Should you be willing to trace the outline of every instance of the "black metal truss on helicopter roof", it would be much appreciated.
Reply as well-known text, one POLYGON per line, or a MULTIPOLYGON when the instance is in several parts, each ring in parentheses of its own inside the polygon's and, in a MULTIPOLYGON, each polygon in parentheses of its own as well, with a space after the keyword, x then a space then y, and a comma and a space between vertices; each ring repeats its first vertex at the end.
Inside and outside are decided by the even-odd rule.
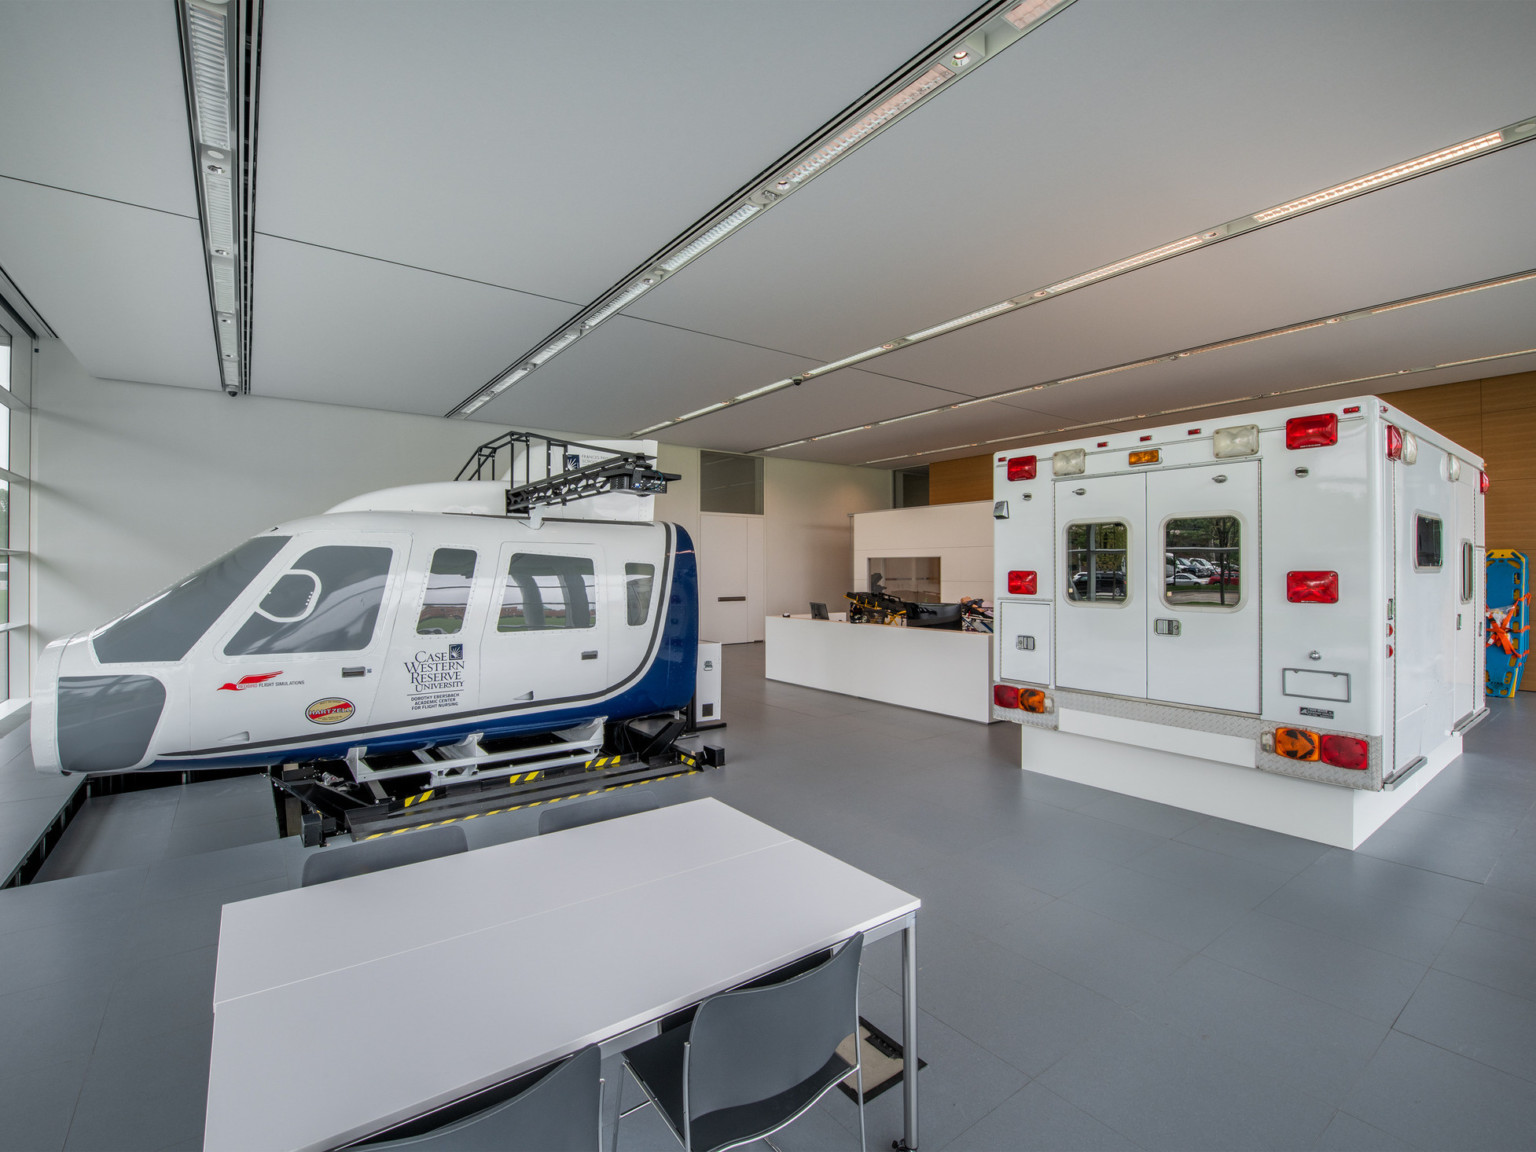
POLYGON ((508 515, 528 515, 534 507, 567 503, 609 492, 628 492, 640 497, 665 493, 669 482, 681 478, 679 474, 664 473, 655 467, 655 458, 643 452, 608 448, 515 429, 478 446, 455 478, 459 480, 494 479, 501 452, 507 450, 509 458, 506 509, 508 515), (537 444, 543 444, 543 475, 536 480, 533 476, 537 444), (605 458, 581 464, 582 454, 603 453, 605 458), (522 471, 522 483, 518 482, 517 472, 522 471))

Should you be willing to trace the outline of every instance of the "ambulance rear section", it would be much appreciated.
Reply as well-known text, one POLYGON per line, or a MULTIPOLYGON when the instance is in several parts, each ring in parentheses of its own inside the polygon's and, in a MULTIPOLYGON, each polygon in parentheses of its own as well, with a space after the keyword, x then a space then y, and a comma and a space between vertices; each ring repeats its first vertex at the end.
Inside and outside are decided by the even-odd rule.
POLYGON ((1481 714, 1481 494, 1486 485, 1481 460, 1373 397, 1252 414, 1237 421, 1166 426, 995 455, 996 718, 1361 789, 1389 787, 1441 741, 1481 714))

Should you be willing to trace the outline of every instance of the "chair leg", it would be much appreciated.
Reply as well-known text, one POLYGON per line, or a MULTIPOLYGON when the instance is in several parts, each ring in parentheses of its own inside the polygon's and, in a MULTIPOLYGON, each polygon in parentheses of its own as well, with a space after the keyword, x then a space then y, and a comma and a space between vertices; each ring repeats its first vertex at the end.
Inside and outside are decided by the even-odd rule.
POLYGON ((763 1142, 774 1152, 782 1152, 782 1150, 767 1137, 763 1137, 763 1142))
POLYGON ((862 1076, 862 1039, 857 1051, 858 1059, 856 1066, 857 1103, 859 1119, 861 1152, 867 1152, 867 1140, 865 1128, 864 1097, 864 1088, 862 1076))

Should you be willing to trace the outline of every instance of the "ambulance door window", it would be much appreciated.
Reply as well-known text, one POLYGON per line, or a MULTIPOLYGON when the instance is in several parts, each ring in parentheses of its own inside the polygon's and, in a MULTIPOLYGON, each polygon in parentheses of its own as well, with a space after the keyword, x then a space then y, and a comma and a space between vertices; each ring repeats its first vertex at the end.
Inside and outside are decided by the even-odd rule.
POLYGON ((223 650, 229 656, 293 653, 360 651, 368 647, 373 636, 394 551, 388 547, 326 546, 306 551, 274 585, 223 650))
POLYGON ((519 632, 564 629, 585 629, 596 627, 596 580, 593 560, 584 557, 517 553, 511 559, 497 622, 497 632, 519 632))
POLYGON ((628 626, 644 625, 649 617, 655 570, 655 566, 651 564, 635 563, 625 563, 625 594, 628 626))
POLYGON ((1073 523, 1066 530, 1066 588, 1068 602, 1118 603, 1127 600, 1127 525, 1122 522, 1073 523))
POLYGON ((1204 607, 1235 610, 1241 601, 1240 522, 1233 516, 1203 516, 1167 520, 1164 526, 1164 559, 1163 600, 1172 607, 1204 607))
POLYGON ((1443 564, 1443 521, 1438 517, 1419 513, 1415 518, 1415 571, 1430 571, 1439 570, 1443 564))
POLYGON ((453 548, 438 548, 434 554, 416 627, 417 635, 454 635, 462 631, 478 555, 472 550, 453 548))

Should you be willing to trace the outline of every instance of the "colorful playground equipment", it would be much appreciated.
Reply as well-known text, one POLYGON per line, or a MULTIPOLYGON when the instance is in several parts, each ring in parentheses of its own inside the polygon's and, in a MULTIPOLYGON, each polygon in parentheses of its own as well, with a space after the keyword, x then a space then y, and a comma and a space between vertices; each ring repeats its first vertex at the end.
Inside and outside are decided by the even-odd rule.
POLYGON ((1521 675, 1530 644, 1529 611, 1531 596, 1528 580, 1528 558, 1523 552, 1505 549, 1489 549, 1486 559, 1486 602, 1487 608, 1486 691, 1489 696, 1512 697, 1518 689, 1521 675))

